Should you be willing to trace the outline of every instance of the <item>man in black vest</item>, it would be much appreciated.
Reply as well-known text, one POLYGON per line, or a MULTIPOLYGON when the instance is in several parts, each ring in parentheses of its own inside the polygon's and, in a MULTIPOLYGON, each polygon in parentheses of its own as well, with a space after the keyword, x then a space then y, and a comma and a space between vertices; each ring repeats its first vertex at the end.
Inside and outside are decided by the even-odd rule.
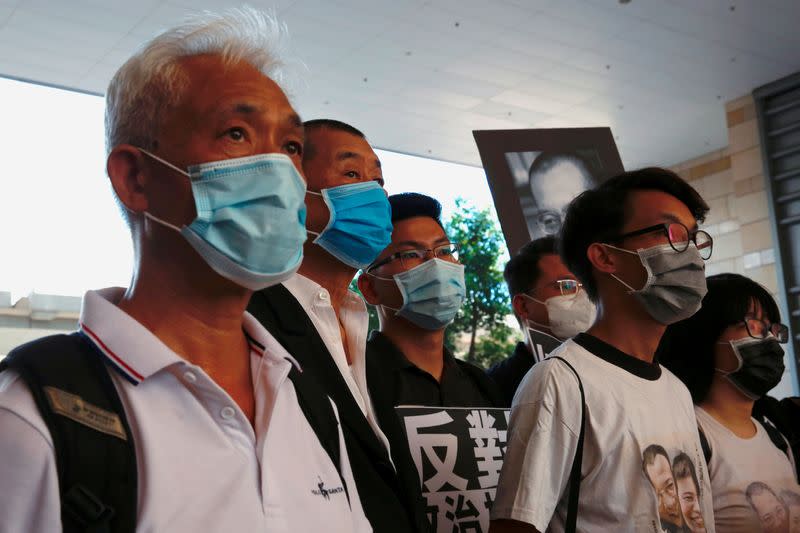
POLYGON ((315 237, 304 245, 304 260, 297 274, 282 284, 254 294, 248 309, 299 362, 308 378, 316 381, 320 389, 335 402, 341 419, 346 447, 365 514, 376 532, 408 532, 425 530, 427 524, 421 501, 419 482, 410 456, 390 457, 388 440, 378 423, 379 415, 373 406, 367 386, 365 356, 368 316, 364 301, 348 288, 357 271, 368 266, 389 243, 392 229, 390 207, 384 191, 380 161, 362 133, 350 125, 338 121, 324 119, 306 122, 303 167, 308 189, 306 197, 308 233, 315 237))

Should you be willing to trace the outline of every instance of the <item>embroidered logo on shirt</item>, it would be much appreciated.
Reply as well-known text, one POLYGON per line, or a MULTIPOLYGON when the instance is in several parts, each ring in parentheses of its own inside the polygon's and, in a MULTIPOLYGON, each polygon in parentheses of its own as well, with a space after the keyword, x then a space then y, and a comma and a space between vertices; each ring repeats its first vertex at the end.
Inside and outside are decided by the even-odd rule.
POLYGON ((312 494, 324 497, 326 500, 330 500, 330 495, 344 492, 344 488, 341 486, 333 488, 327 489, 324 487, 324 483, 318 476, 319 482, 317 485, 318 489, 312 489, 312 494))
POLYGON ((47 385, 44 389, 51 407, 54 412, 71 419, 79 423, 106 434, 122 439, 128 439, 119 416, 114 413, 101 408, 84 401, 81 397, 47 385))

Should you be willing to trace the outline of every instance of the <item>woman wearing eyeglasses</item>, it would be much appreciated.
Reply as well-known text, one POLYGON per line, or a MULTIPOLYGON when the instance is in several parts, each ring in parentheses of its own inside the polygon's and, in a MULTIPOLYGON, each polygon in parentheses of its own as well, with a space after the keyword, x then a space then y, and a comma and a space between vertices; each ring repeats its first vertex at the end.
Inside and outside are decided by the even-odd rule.
MULTIPOLYGON (((789 506, 782 494, 800 494, 795 472, 793 455, 786 440, 770 421, 753 419, 753 405, 780 382, 784 371, 784 352, 780 345, 788 340, 788 328, 781 323, 777 305, 768 291, 754 281, 737 274, 720 274, 707 278, 708 291, 698 312, 691 317, 668 327, 662 339, 658 354, 660 361, 684 382, 692 395, 711 483, 716 531, 720 533, 735 532, 789 532, 789 506)), ((678 470, 672 467, 685 526, 694 532, 691 502, 697 498, 695 484, 678 482, 678 470)))

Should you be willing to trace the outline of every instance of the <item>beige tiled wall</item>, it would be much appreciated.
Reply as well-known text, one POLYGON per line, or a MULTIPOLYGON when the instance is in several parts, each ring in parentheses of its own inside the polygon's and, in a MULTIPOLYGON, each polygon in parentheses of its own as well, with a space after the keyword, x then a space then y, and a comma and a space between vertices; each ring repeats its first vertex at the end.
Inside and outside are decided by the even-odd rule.
POLYGON ((737 272, 757 280, 777 296, 774 244, 772 238, 755 108, 751 95, 726 103, 726 109, 729 145, 724 149, 712 152, 672 167, 677 172, 691 183, 706 200, 712 209, 703 226, 714 238, 715 245, 713 255, 707 266, 708 275, 723 272, 737 272))
MULTIPOLYGON (((726 104, 729 145, 725 148, 677 165, 672 168, 691 183, 706 200, 711 210, 703 226, 714 238, 714 251, 706 270, 708 275, 725 272, 736 272, 749 277, 766 287, 780 303, 781 297, 778 293, 775 259, 775 245, 773 241, 762 161, 758 127, 753 98, 748 95, 726 104)), ((797 394, 791 374, 794 366, 787 357, 787 368, 782 382, 769 393, 776 398, 797 394)))

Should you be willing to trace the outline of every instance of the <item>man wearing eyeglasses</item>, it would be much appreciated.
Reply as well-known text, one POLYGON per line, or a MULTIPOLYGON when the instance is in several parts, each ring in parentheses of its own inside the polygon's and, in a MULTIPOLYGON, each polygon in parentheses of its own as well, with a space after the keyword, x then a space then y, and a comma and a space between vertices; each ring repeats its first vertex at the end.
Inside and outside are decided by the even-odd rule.
POLYGON ((670 459, 684 454, 693 460, 702 495, 700 505, 708 533, 715 531, 710 484, 698 435, 691 396, 683 383, 655 360, 656 349, 667 326, 695 314, 706 292, 704 260, 710 257, 713 241, 699 227, 709 208, 693 188, 668 169, 646 168, 617 176, 573 199, 568 208, 560 236, 561 257, 599 308, 595 324, 554 351, 549 358, 535 365, 523 380, 512 405, 506 454, 492 511, 492 532, 631 531, 662 532, 658 499, 642 467, 645 452, 659 447, 670 459))
POLYGON ((536 362, 541 361, 564 341, 587 329, 593 322, 596 312, 595 306, 582 289, 582 285, 566 267, 558 254, 555 236, 548 236, 529 242, 505 265, 504 276, 512 302, 513 310, 524 336, 524 342, 519 342, 511 356, 495 365, 486 372, 495 382, 503 395, 505 407, 510 407, 515 393, 524 376, 536 362))
POLYGON ((377 307, 381 331, 373 331, 367 344, 367 380, 374 403, 391 407, 385 411, 390 416, 395 416, 391 408, 401 405, 460 407, 497 407, 501 401, 494 384, 480 368, 455 358, 444 345, 445 328, 453 321, 465 298, 464 266, 458 262, 458 246, 448 240, 440 219, 441 206, 436 199, 417 193, 390 195, 393 229, 391 243, 358 280, 358 285, 367 302, 377 307))

